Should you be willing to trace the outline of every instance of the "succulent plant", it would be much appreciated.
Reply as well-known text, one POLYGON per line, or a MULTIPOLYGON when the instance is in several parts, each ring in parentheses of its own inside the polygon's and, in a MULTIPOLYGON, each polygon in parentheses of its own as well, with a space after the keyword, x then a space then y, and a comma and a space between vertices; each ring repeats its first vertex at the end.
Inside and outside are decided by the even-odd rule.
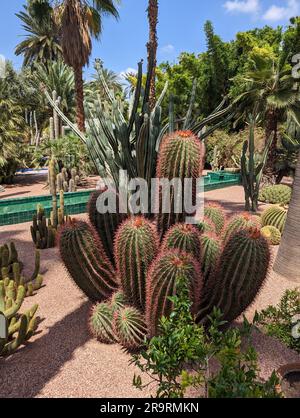
POLYGON ((33 216, 33 223, 31 227, 31 233, 32 239, 37 249, 43 249, 55 247, 56 229, 52 225, 49 219, 47 226, 47 221, 43 207, 40 205, 38 205, 37 210, 37 214, 33 216))
POLYGON ((102 244, 93 228, 84 222, 73 220, 64 225, 60 230, 59 237, 59 246, 62 259, 70 275, 78 286, 91 300, 99 302, 104 301, 111 297, 114 292, 119 288, 119 283, 115 271, 108 258, 105 252, 102 244))
POLYGON ((259 201, 270 204, 288 205, 290 202, 292 194, 292 189, 290 186, 284 185, 275 185, 273 186, 268 186, 264 188, 260 191, 259 197, 259 201))
POLYGON ((215 307, 219 309, 223 314, 224 321, 231 322, 240 316, 254 301, 265 281, 267 277, 271 256, 270 248, 268 242, 262 235, 259 229, 251 228, 247 230, 243 229, 231 235, 226 244, 219 260, 218 266, 215 274, 211 276, 205 286, 204 292, 197 320, 205 324, 208 320, 208 315, 210 315, 215 307))
POLYGON ((124 293, 120 291, 116 291, 118 292, 114 293, 110 300, 110 305, 112 309, 113 313, 125 307, 127 303, 124 293))
POLYGON ((221 240, 220 240, 215 233, 210 233, 212 232, 201 235, 201 244, 202 256, 201 265, 204 279, 204 283, 206 283, 215 270, 216 266, 218 263, 219 258, 221 254, 222 248, 221 240))
POLYGON ((167 251, 162 251, 152 265, 148 273, 147 284, 146 322, 148 327, 149 335, 151 338, 157 334, 160 320, 163 316, 168 317, 171 313, 173 304, 169 298, 176 295, 176 283, 179 278, 185 279, 190 289, 191 299, 193 303, 192 312, 196 313, 198 309, 203 282, 201 271, 200 263, 195 260, 191 255, 177 250, 171 250, 167 251))
POLYGON ((205 217, 211 220, 215 226, 216 231, 217 235, 221 234, 225 225, 226 219, 226 217, 223 208, 219 205, 215 203, 209 203, 205 205, 204 212, 205 217))
POLYGON ((22 265, 19 261, 18 257, 18 253, 15 246, 13 242, 6 244, 2 246, 0 246, 0 279, 3 279, 7 277, 11 277, 12 276, 13 266, 15 263, 19 263, 21 270, 22 266, 22 265))
POLYGON ((97 201, 100 196, 107 190, 105 189, 101 190, 97 190, 96 192, 92 193, 88 205, 88 213, 90 222, 94 227, 98 234, 103 244, 105 250, 112 263, 114 264, 114 241, 115 235, 119 227, 122 223, 127 217, 127 214, 119 214, 119 199, 118 195, 115 196, 116 198, 117 205, 115 213, 109 213, 101 214, 97 209, 97 201))
POLYGON ((168 231, 170 227, 177 223, 184 223, 187 216, 193 216, 196 214, 190 213, 186 213, 184 209, 184 201, 188 194, 187 190, 184 190, 184 179, 190 179, 193 181, 192 196, 187 196, 194 206, 196 202, 196 189, 197 181, 202 174, 202 165, 204 154, 203 146, 200 140, 190 131, 178 131, 164 137, 160 149, 156 177, 161 180, 164 179, 171 181, 179 178, 183 192, 178 196, 174 194, 174 187, 169 196, 165 196, 159 190, 159 207, 157 221, 160 238, 163 238, 164 234, 168 231), (170 204, 169 211, 164 210, 165 203, 170 204), (179 206, 182 210, 176 210, 179 206))
POLYGON ((133 351, 139 349, 144 345, 147 334, 147 327, 143 316, 136 308, 130 307, 125 307, 114 314, 113 328, 118 340, 123 347, 130 351, 133 351))
POLYGON ((283 207, 275 205, 265 211, 262 215, 262 225, 265 226, 273 226, 277 228, 281 233, 282 234, 284 230, 287 217, 287 209, 283 207))
POLYGON ((93 336, 98 339, 101 343, 106 344, 113 344, 117 342, 113 329, 113 317, 114 313, 112 307, 107 303, 97 303, 93 308, 90 316, 89 323, 90 330, 93 336))
POLYGON ((201 234, 210 232, 212 233, 216 233, 216 229, 215 225, 210 218, 206 217, 204 217, 203 220, 198 222, 197 227, 201 234))
POLYGON ((133 217, 123 222, 116 235, 115 244, 115 255, 118 274, 120 278, 123 292, 128 302, 137 308, 143 310, 145 309, 146 287, 146 279, 148 268, 156 256, 158 251, 158 238, 155 228, 151 222, 142 217, 133 217))
POLYGON ((20 286, 16 289, 15 284, 13 280, 6 279, 0 282, 0 316, 1 328, 0 349, 0 356, 7 356, 12 354, 23 344, 30 339, 36 330, 38 325, 36 316, 35 315, 38 308, 38 305, 33 306, 32 308, 23 314, 19 313, 26 294, 25 286, 20 286))
POLYGON ((224 231, 223 238, 225 243, 231 235, 237 231, 241 229, 248 229, 252 227, 255 228, 260 228, 261 226, 261 221, 259 220, 255 217, 255 218, 250 214, 247 212, 241 214, 233 216, 224 229, 224 231))
POLYGON ((191 254, 196 260, 201 260, 201 249, 200 234, 196 227, 186 224, 175 224, 166 234, 164 240, 162 244, 162 251, 166 250, 177 249, 184 252, 191 254))
POLYGON ((262 235, 269 241, 271 245, 276 246, 277 246, 280 244, 282 235, 281 234, 279 230, 275 227, 271 226, 266 226, 261 229, 261 231, 262 235))

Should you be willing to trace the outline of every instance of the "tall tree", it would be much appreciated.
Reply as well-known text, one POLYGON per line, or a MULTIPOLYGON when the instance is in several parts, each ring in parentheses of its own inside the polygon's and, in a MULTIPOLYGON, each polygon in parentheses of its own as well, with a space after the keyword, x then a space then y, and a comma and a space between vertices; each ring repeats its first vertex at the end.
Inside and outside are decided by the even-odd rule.
POLYGON ((151 81, 149 102, 150 108, 153 109, 156 103, 156 78, 157 56, 158 40, 157 36, 158 14, 158 0, 149 0, 148 10, 149 30, 149 41, 147 45, 148 57, 148 67, 150 67, 151 61, 153 59, 153 70, 151 76, 151 81))

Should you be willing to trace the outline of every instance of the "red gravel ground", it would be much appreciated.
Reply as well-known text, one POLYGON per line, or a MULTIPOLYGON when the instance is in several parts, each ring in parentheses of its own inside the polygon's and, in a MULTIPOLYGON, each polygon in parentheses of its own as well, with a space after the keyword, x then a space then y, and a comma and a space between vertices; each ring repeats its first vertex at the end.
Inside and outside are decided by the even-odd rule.
MULTIPOLYGON (((24 347, 8 359, 0 358, 0 397, 64 397, 95 397, 99 398, 108 397, 112 398, 125 397, 147 397, 151 393, 147 391, 142 393, 132 387, 132 381, 135 371, 134 367, 127 365, 131 358, 118 346, 105 346, 91 338, 88 332, 87 319, 91 305, 76 287, 68 276, 61 262, 57 249, 42 251, 42 270, 46 284, 34 297, 26 299, 26 307, 38 302, 41 321, 38 334, 24 347)), ((276 340, 254 332, 254 342, 259 354, 261 373, 262 377, 268 377, 272 371, 289 362, 299 362, 299 355, 288 349, 276 340)), ((32 272, 34 260, 34 248, 30 238, 29 230, 30 224, 0 227, 0 244, 12 240, 16 243, 21 259, 25 261, 25 271, 28 275, 32 272)), ((260 310, 271 304, 277 304, 285 290, 295 288, 297 284, 271 273, 266 285, 251 308, 247 311, 247 317, 251 319, 256 309, 260 310)), ((207 193, 206 198, 223 204, 229 213, 243 210, 243 190, 240 186, 207 193)))

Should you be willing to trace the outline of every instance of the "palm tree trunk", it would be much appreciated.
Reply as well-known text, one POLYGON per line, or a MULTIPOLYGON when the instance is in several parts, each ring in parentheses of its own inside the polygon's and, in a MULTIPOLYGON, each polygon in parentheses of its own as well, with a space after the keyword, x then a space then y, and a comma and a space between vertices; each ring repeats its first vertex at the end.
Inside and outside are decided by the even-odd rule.
POLYGON ((300 152, 299 155, 293 188, 293 192, 292 199, 290 204, 285 228, 276 261, 275 260, 274 271, 291 280, 300 283, 300 152))
POLYGON ((158 44, 157 35, 158 13, 158 0, 149 0, 148 12, 149 28, 149 41, 147 45, 148 55, 148 68, 149 68, 151 53, 154 54, 154 67, 151 76, 150 92, 149 101, 150 109, 153 110, 155 106, 156 102, 156 76, 157 56, 157 52, 158 44))
POLYGON ((75 83, 76 99, 76 119, 78 127, 79 128, 81 132, 85 132, 85 121, 84 104, 83 75, 82 67, 76 67, 78 68, 74 68, 75 83))

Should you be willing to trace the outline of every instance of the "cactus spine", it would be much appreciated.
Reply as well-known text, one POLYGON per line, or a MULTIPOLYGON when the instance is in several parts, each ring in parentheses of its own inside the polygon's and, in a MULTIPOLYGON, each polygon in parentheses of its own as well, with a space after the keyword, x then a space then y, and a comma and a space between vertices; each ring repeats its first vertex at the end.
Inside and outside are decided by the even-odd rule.
POLYGON ((241 230, 230 236, 221 255, 216 273, 206 284, 200 310, 197 319, 200 322, 205 323, 215 307, 221 310, 224 316, 225 321, 231 322, 237 318, 252 304, 264 283, 267 277, 271 255, 269 244, 258 229, 252 229, 246 230, 241 230))
POLYGON ((159 204, 157 222, 160 236, 162 239, 167 230, 176 223, 181 223, 185 222, 187 216, 194 216, 196 213, 185 213, 184 206, 185 199, 191 204, 195 205, 196 201, 196 191, 197 181, 202 174, 203 150, 203 146, 198 138, 193 135, 190 131, 180 131, 165 136, 160 148, 156 177, 161 181, 165 180, 172 181, 176 179, 180 179, 180 186, 183 191, 179 199, 173 189, 170 194, 170 200, 166 198, 162 192, 158 190, 159 196, 159 204), (189 194, 184 182, 185 178, 192 180, 192 190, 189 194), (165 207, 166 205, 171 207, 165 207))
POLYGON ((116 263, 124 294, 129 303, 141 310, 145 310, 146 284, 146 277, 149 266, 156 256, 158 249, 158 239, 156 231, 153 225, 149 221, 142 217, 136 217, 126 220, 117 232, 115 243, 115 251, 116 263))
POLYGON ((150 339, 157 334, 160 319, 164 316, 169 316, 172 310, 172 303, 168 298, 176 295, 176 284, 178 279, 181 278, 185 280, 189 287, 192 301, 193 301, 193 312, 197 313, 203 282, 200 265, 191 255, 175 250, 166 251, 161 253, 152 265, 148 273, 147 284, 146 322, 147 323, 150 339))
POLYGON ((132 307, 126 307, 116 312, 114 316, 113 327, 118 340, 123 347, 131 351, 139 349, 144 345, 145 339, 147 335, 147 327, 145 323, 144 319, 141 313, 136 309, 132 307))
POLYGON ((90 198, 88 206, 88 211, 89 219, 91 223, 97 232, 103 244, 105 250, 112 263, 114 264, 114 243, 115 235, 119 227, 126 218, 128 216, 125 214, 119 214, 119 199, 118 195, 115 196, 117 203, 116 213, 109 213, 101 214, 97 209, 97 204, 98 198, 107 190, 100 190, 93 193, 90 198))
POLYGON ((119 285, 115 271, 105 253, 103 246, 96 233, 86 222, 72 220, 62 227, 59 234, 59 246, 62 259, 70 275, 81 290, 93 301, 104 301, 111 297, 114 292, 118 289, 119 285))
POLYGON ((201 257, 201 249, 200 234, 198 230, 194 226, 185 224, 177 224, 170 229, 167 233, 165 237, 164 241, 162 245, 162 251, 166 250, 177 249, 184 252, 191 254, 195 259, 200 261, 201 257))
POLYGON ((277 206, 273 206, 268 209, 262 214, 262 222, 263 226, 271 226, 275 227, 283 234, 287 217, 287 211, 288 210, 283 207, 277 206))

